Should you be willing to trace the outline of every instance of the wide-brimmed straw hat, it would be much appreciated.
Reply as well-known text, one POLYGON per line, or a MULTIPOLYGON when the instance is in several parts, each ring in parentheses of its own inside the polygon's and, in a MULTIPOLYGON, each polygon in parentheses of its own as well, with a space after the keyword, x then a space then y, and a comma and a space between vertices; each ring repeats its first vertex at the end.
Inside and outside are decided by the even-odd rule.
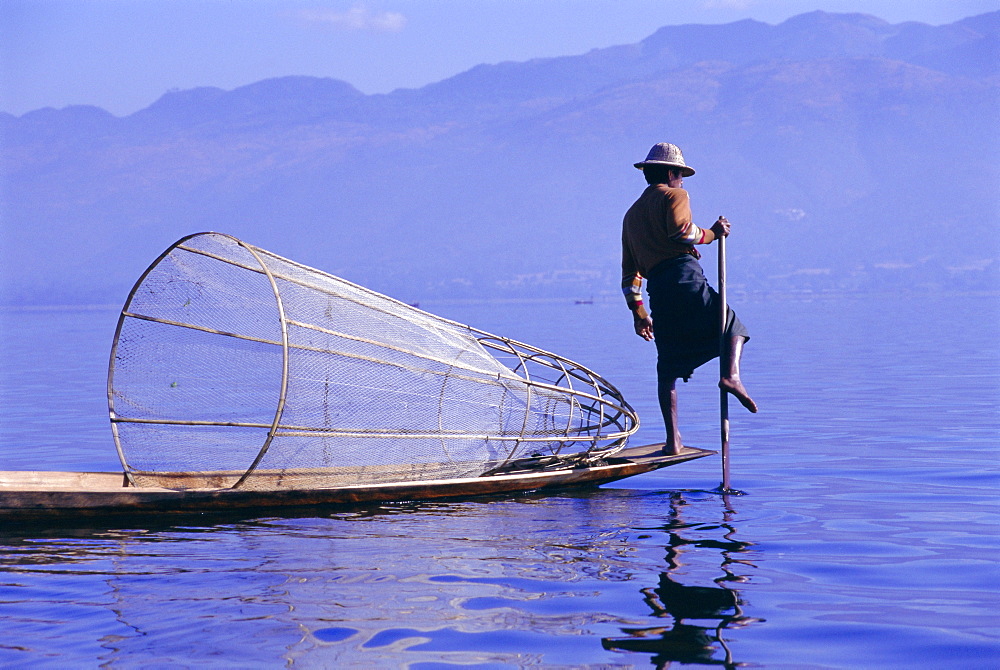
POLYGON ((651 148, 645 160, 634 164, 635 167, 641 170, 647 165, 661 165, 678 168, 680 169, 683 177, 689 177, 695 174, 695 170, 686 165, 680 148, 674 144, 664 143, 658 143, 651 148))

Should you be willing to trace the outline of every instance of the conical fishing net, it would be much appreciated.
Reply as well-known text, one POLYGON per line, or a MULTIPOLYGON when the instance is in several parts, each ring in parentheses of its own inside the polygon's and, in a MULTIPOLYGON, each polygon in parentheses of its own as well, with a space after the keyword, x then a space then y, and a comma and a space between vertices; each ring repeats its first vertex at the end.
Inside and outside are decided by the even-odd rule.
POLYGON ((359 485, 491 475, 523 468, 594 462, 620 448, 637 426, 636 415, 613 386, 586 368, 550 353, 450 321, 219 233, 202 233, 181 239, 160 256, 139 280, 123 308, 114 342, 109 373, 109 404, 114 437, 126 473, 134 485, 187 487, 300 488, 359 485))

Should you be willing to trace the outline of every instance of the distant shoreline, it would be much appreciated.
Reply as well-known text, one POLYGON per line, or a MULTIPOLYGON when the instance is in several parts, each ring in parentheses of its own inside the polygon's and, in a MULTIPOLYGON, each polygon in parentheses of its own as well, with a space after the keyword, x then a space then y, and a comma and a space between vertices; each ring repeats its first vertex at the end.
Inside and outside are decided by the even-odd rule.
MULTIPOLYGON (((742 300, 792 300, 834 298, 875 298, 922 297, 929 298, 982 297, 1000 297, 1000 288, 991 290, 949 291, 930 291, 901 288, 877 291, 857 290, 852 291, 844 290, 750 290, 729 288, 730 294, 742 300)), ((480 298, 461 298, 421 299, 421 304, 429 305, 494 304, 563 304, 587 307, 591 302, 581 303, 578 298, 568 297, 525 298, 517 297, 484 297, 480 298)), ((14 312, 23 311, 121 311, 122 305, 116 304, 0 304, 0 310, 14 312)), ((592 301, 593 305, 616 304, 622 300, 618 294, 594 295, 592 301)))

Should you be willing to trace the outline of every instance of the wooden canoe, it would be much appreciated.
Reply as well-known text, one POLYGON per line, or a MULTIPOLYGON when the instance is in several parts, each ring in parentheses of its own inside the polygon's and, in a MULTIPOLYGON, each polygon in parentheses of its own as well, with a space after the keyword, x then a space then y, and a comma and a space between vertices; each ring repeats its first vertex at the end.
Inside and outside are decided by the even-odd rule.
POLYGON ((625 448, 597 466, 527 471, 476 477, 344 486, 261 489, 218 487, 176 488, 150 486, 132 487, 121 472, 0 471, 0 519, 23 522, 38 520, 131 516, 152 513, 159 515, 323 506, 338 506, 465 497, 603 484, 717 453, 685 446, 679 455, 668 456, 660 454, 661 444, 625 448))

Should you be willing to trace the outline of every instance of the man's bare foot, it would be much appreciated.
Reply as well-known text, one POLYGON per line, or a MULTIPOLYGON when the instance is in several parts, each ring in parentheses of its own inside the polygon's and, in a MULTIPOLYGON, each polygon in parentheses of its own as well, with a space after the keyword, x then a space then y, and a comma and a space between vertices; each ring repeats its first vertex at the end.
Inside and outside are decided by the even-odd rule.
POLYGON ((749 395, 742 383, 738 378, 722 378, 718 384, 719 388, 736 397, 745 408, 752 413, 756 413, 758 410, 757 405, 749 395))
POLYGON ((661 451, 663 455, 679 455, 683 447, 680 433, 676 433, 673 439, 669 439, 665 442, 661 451))

